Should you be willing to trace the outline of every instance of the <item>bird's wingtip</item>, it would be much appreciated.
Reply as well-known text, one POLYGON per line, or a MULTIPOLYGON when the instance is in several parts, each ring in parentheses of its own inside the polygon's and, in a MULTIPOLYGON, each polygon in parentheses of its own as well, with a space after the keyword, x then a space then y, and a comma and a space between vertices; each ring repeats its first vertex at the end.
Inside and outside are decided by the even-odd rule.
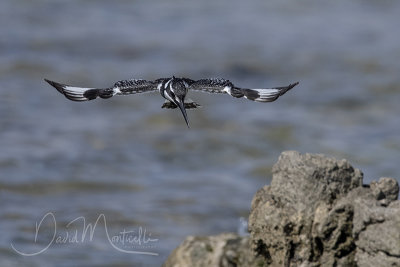
POLYGON ((56 83, 48 79, 44 78, 44 81, 53 86, 55 86, 52 84, 56 83))
POLYGON ((63 94, 64 94, 64 90, 63 92, 65 85, 52 81, 48 79, 44 78, 44 82, 45 81, 52 86, 58 90, 56 91, 58 91, 63 94))
POLYGON ((299 82, 294 82, 296 83, 289 84, 288 86, 284 87, 278 87, 275 89, 281 90, 280 95, 286 94, 285 93, 293 88, 299 84, 299 82))
POLYGON ((298 85, 299 84, 298 80, 297 82, 290 84, 289 87, 292 88, 298 85))
POLYGON ((281 89, 280 95, 283 95, 284 94, 299 84, 299 82, 295 82, 295 83, 290 84, 286 87, 282 87, 278 89, 281 89))
POLYGON ((285 92, 286 92, 291 89, 298 85, 299 83, 300 82, 295 82, 290 84, 285 88, 283 87, 282 89, 286 89, 285 92))

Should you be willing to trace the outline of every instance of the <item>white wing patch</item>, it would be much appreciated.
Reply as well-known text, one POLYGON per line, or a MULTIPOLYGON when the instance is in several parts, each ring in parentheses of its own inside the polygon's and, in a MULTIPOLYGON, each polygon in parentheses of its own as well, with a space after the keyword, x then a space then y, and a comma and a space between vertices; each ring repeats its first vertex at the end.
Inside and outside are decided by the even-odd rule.
MULTIPOLYGON (((250 89, 256 91, 259 95, 259 97, 254 99, 254 101, 263 102, 271 101, 272 100, 278 97, 280 93, 280 90, 276 89, 250 89)), ((246 95, 245 97, 247 98, 246 95)))
POLYGON ((74 100, 77 101, 84 101, 88 100, 85 96, 84 98, 84 93, 88 90, 93 89, 95 88, 85 88, 68 86, 64 86, 63 89, 64 94, 69 98, 74 100))
POLYGON ((119 87, 114 87, 113 90, 113 96, 117 94, 121 94, 121 91, 119 87))
POLYGON ((64 90, 72 93, 83 93, 88 90, 90 89, 94 89, 92 88, 84 88, 78 87, 66 86, 65 85, 64 90))
POLYGON ((230 95, 231 95, 231 91, 232 87, 230 86, 225 86, 223 90, 221 91, 228 93, 230 95))

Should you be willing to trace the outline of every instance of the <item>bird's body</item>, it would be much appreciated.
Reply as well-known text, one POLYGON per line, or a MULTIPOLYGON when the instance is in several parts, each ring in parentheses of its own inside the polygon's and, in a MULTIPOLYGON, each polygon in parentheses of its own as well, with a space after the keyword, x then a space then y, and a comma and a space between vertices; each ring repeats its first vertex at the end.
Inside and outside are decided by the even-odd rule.
POLYGON ((260 102, 270 102, 274 101, 280 96, 284 94, 298 84, 298 82, 288 86, 262 89, 248 89, 236 87, 228 80, 219 78, 211 79, 201 79, 196 81, 186 78, 180 78, 173 77, 169 78, 161 78, 153 81, 149 81, 140 79, 124 80, 116 82, 112 87, 103 89, 76 87, 58 83, 46 79, 44 80, 54 87, 67 98, 73 101, 86 101, 98 98, 106 99, 116 95, 124 95, 158 91, 166 101, 161 108, 179 108, 183 115, 186 123, 189 127, 186 109, 191 109, 199 107, 200 105, 190 100, 186 101, 186 96, 189 90, 194 90, 212 93, 225 93, 237 98, 245 97, 250 100, 260 102))

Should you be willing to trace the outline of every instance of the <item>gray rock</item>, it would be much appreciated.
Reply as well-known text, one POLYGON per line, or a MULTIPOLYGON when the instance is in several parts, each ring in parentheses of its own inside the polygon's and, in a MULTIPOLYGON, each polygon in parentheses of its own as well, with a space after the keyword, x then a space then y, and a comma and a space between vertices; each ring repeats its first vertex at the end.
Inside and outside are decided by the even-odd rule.
POLYGON ((283 152, 273 169, 273 176, 271 184, 260 189, 253 198, 249 222, 250 237, 241 237, 231 234, 208 237, 189 237, 169 257, 164 266, 400 266, 400 203, 397 199, 399 187, 395 179, 382 177, 378 182, 372 182, 370 186, 362 184, 362 172, 352 167, 346 160, 337 160, 320 155, 302 154, 293 151, 283 152))
POLYGON ((249 223, 253 248, 264 256, 267 262, 275 265, 298 265, 303 264, 312 265, 320 262, 329 265, 339 262, 327 251, 340 256, 342 264, 346 264, 354 259, 355 247, 354 240, 346 237, 351 236, 352 229, 353 207, 348 202, 335 206, 337 200, 345 197, 348 192, 355 188, 362 186, 362 172, 354 168, 345 160, 340 161, 320 155, 307 154, 303 155, 294 151, 283 152, 273 169, 273 178, 270 186, 263 189, 257 193, 253 202, 249 223), (257 199, 262 195, 262 200, 257 199))
POLYGON ((179 247, 175 249, 164 264, 163 267, 185 267, 190 266, 197 267, 220 266, 226 267, 231 266, 259 266, 263 264, 263 259, 254 257, 249 245, 249 237, 241 237, 235 234, 229 233, 206 237, 198 237, 188 236, 185 240, 179 247))
POLYGON ((377 182, 373 181, 370 185, 373 194, 377 200, 380 200, 381 204, 386 206, 387 205, 391 202, 397 199, 399 192, 399 187, 395 179, 383 177, 377 182))

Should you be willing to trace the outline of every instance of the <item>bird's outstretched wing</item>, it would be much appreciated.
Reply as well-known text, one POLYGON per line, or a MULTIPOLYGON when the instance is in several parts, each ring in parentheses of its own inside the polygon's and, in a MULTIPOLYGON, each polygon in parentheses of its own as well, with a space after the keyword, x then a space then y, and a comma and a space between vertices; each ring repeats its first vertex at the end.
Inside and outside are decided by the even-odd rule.
POLYGON ((228 80, 223 79, 219 78, 213 79, 202 79, 194 82, 190 84, 189 89, 193 90, 197 90, 212 93, 226 93, 234 97, 239 98, 244 97, 250 100, 260 102, 271 102, 276 100, 280 96, 284 94, 298 84, 298 82, 288 85, 289 86, 271 88, 253 89, 240 88, 235 86, 228 80))
POLYGON ((91 88, 77 87, 59 83, 45 79, 45 81, 54 87, 67 98, 73 101, 86 101, 95 99, 99 97, 105 99, 109 98, 115 95, 123 95, 140 93, 156 91, 158 83, 155 81, 149 81, 136 79, 128 80, 124 80, 116 82, 113 87, 103 89, 91 88))

